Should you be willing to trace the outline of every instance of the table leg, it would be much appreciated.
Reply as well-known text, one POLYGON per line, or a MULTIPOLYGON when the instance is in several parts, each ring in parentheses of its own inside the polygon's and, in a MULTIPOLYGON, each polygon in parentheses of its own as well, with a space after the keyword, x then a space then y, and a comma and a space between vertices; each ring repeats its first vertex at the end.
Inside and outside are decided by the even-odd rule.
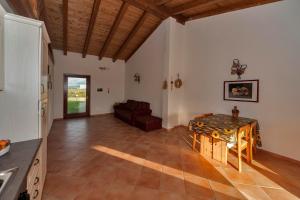
POLYGON ((193 136, 193 146, 192 144, 193 151, 195 151, 196 141, 197 138, 196 137, 197 135, 194 131, 193 136))
POLYGON ((227 145, 225 141, 219 139, 213 138, 213 142, 212 157, 214 159, 221 162, 226 165, 227 163, 227 145))
POLYGON ((241 172, 242 172, 242 157, 241 142, 241 135, 242 134, 238 133, 237 142, 238 160, 238 171, 241 172))

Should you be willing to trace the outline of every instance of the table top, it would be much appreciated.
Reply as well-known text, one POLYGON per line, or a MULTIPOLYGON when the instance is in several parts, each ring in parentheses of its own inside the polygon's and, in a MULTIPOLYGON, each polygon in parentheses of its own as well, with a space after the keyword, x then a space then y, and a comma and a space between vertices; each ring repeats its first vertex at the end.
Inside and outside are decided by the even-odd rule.
POLYGON ((230 115, 220 114, 216 114, 210 116, 191 120, 189 124, 189 129, 194 132, 201 134, 208 135, 225 141, 229 143, 236 143, 236 134, 239 128, 248 124, 250 124, 258 120, 248 118, 240 117, 236 119, 235 119, 230 115))

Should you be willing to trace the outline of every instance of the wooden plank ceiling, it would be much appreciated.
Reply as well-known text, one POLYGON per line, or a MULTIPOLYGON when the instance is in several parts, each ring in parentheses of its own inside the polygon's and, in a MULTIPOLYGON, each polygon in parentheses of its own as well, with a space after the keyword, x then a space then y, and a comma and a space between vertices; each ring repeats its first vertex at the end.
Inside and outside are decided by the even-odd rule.
POLYGON ((46 24, 50 36, 52 41, 52 47, 56 49, 61 49, 66 55, 68 51, 81 53, 84 58, 87 54, 96 55, 101 59, 104 57, 112 58, 114 62, 118 59, 127 61, 137 50, 165 18, 174 17, 179 23, 184 24, 188 21, 232 11, 274 2, 279 0, 44 0, 46 24))

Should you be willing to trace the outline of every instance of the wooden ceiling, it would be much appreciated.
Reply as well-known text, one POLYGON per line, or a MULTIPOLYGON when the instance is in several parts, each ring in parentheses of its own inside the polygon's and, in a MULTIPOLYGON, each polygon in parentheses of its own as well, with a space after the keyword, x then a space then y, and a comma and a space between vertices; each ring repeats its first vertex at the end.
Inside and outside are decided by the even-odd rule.
POLYGON ((175 18, 179 23, 184 24, 188 21, 232 11, 278 1, 279 0, 44 0, 46 25, 52 42, 52 47, 56 49, 61 49, 66 55, 68 51, 81 53, 84 58, 87 54, 96 55, 101 59, 105 57, 111 58, 115 61, 119 59, 127 61, 161 23, 165 19, 169 17, 175 18))

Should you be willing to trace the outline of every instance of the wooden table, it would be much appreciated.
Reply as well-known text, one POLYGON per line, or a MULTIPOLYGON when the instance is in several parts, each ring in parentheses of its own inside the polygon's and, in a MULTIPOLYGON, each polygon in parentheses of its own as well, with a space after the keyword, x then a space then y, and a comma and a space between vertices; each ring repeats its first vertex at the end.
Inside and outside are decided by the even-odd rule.
POLYGON ((227 165, 227 155, 228 147, 234 146, 237 142, 237 135, 239 128, 257 121, 254 119, 240 117, 234 120, 231 115, 217 114, 202 118, 191 120, 189 124, 189 129, 194 132, 200 135, 200 152, 203 156, 212 158, 221 162, 227 165))

